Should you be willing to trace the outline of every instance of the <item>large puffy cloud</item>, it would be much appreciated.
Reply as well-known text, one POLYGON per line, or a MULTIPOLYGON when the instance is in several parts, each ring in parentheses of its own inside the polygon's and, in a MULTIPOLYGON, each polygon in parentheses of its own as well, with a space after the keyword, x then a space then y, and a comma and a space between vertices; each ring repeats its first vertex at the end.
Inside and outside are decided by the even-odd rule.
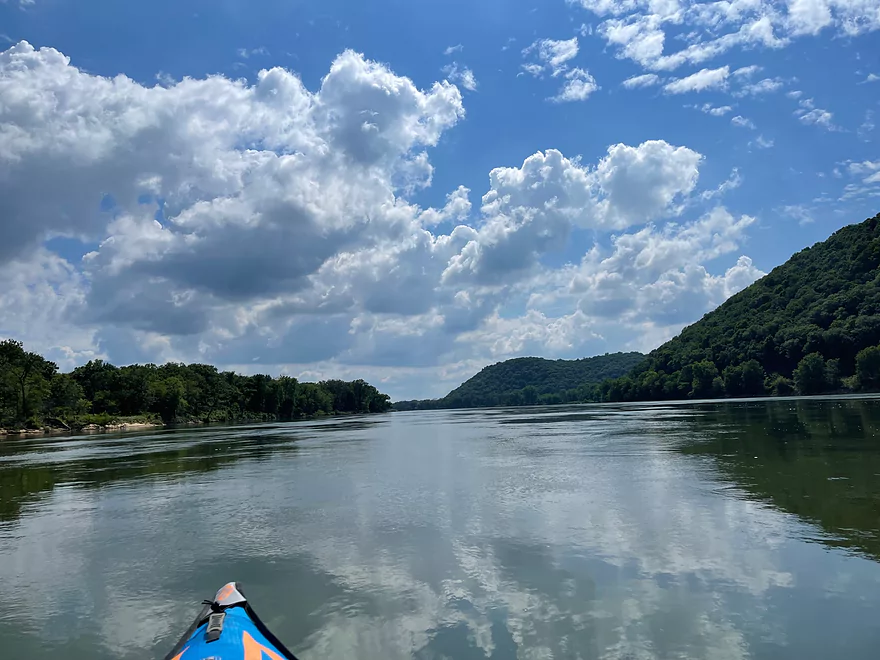
MULTIPOLYGON (((410 193, 432 182, 430 150, 465 114, 458 88, 444 81, 419 90, 412 81, 351 51, 340 54, 314 93, 294 73, 278 68, 261 71, 252 83, 216 76, 146 87, 122 75, 111 79, 85 73, 52 48, 36 50, 23 41, 0 55, 0 188, 5 204, 0 226, 0 265, 6 285, 0 308, 0 334, 25 338, 67 366, 98 355, 116 361, 200 360, 247 369, 284 371, 297 376, 351 374, 352 368, 394 380, 394 367, 429 368, 455 378, 490 359, 525 352, 568 356, 620 348, 627 342, 668 333, 760 274, 746 258, 722 274, 712 275, 701 263, 740 248, 748 225, 721 210, 696 222, 681 218, 702 196, 695 193, 703 156, 691 149, 654 139, 635 146, 614 144, 592 165, 550 149, 492 171, 476 213, 466 186, 449 191, 443 206, 424 208, 410 201, 410 193), (78 237, 96 246, 76 265, 39 245, 58 235, 78 237), (615 255, 646 241, 633 265, 589 247, 613 231, 615 255), (572 249, 573 236, 587 253, 579 266, 550 266, 551 254, 572 249), (629 280, 629 286, 583 285, 604 278, 629 280), (602 306, 632 310, 616 320, 601 311, 602 306)), ((571 53, 570 47, 547 52, 547 63, 571 53)))
MULTIPOLYGON (((101 247, 84 261, 92 281, 89 315, 100 322, 122 321, 140 329, 175 334, 204 332, 215 311, 233 303, 305 288, 306 278, 346 246, 396 238, 413 219, 413 210, 395 198, 392 190, 399 176, 430 167, 420 149, 435 143, 464 113, 457 88, 440 82, 427 91, 350 51, 336 59, 317 94, 307 92, 297 77, 279 68, 261 72, 255 86, 218 77, 183 81, 173 86, 146 88, 122 76, 111 80, 83 73, 58 52, 21 43, 2 54, 0 129, 6 145, 0 188, 8 209, 0 236, 6 258, 51 233, 102 236, 101 247), (162 200, 162 220, 154 218, 155 205, 141 204, 145 196, 162 200), (112 214, 98 210, 109 195, 112 214)), ((460 199, 453 199, 448 214, 467 212, 460 199)))
POLYGON ((754 222, 754 218, 747 216, 736 218, 723 208, 717 208, 695 222, 679 226, 669 225, 661 230, 648 226, 635 233, 616 236, 612 241, 614 248, 613 254, 599 263, 599 273, 613 272, 628 276, 628 280, 649 279, 689 261, 700 262, 710 260, 736 249, 744 236, 747 228, 754 222))
POLYGON ((610 147, 607 155, 599 164, 596 170, 598 183, 605 194, 600 204, 601 213, 608 224, 618 228, 679 214, 674 202, 693 191, 696 186, 702 155, 685 147, 675 147, 661 140, 647 141, 638 147, 632 147, 621 144, 610 147))
POLYGON ((355 233, 371 223, 371 212, 391 199, 388 186, 359 186, 352 177, 383 177, 412 172, 423 147, 432 145, 464 114, 458 89, 447 83, 436 83, 430 91, 420 91, 409 81, 349 50, 336 59, 317 94, 310 94, 295 75, 281 69, 263 71, 253 86, 219 77, 183 81, 170 87, 147 88, 123 76, 110 79, 83 73, 54 49, 35 50, 24 41, 0 55, 0 136, 5 146, 0 158, 0 187, 8 218, 0 228, 1 259, 41 238, 47 232, 95 235, 108 221, 99 210, 102 197, 109 196, 115 209, 138 214, 144 194, 164 200, 168 252, 196 252, 208 234, 259 228, 280 232, 295 230, 299 236, 326 243, 326 232, 355 233))
POLYGON ((559 328, 572 327, 566 339, 574 345, 581 341, 595 345, 595 338, 614 333, 618 340, 633 348, 647 349, 675 333, 684 324, 697 318, 763 275, 748 256, 739 256, 735 263, 719 275, 711 275, 703 264, 737 251, 745 240, 747 229, 755 222, 751 216, 735 217, 719 206, 694 222, 660 228, 650 225, 636 232, 612 237, 610 253, 598 246, 585 255, 580 264, 560 272, 552 286, 531 296, 530 305, 535 312, 557 308, 561 296, 575 302, 577 309, 568 317, 581 327, 561 324, 559 328), (583 328, 588 328, 593 335, 584 334, 583 328))
POLYGON ((454 256, 444 274, 444 279, 476 278, 480 282, 509 281, 512 272, 522 271, 534 266, 541 255, 564 244, 573 228, 618 229, 680 212, 675 202, 691 192, 696 184, 702 155, 685 147, 675 147, 663 141, 649 141, 635 147, 620 144, 609 147, 607 155, 594 167, 586 167, 555 150, 535 154, 524 161, 521 168, 496 168, 490 174, 490 189, 481 200, 484 224, 460 253, 454 256))
POLYGON ((621 233, 612 238, 610 251, 597 245, 585 255, 579 264, 556 270, 543 270, 530 281, 525 312, 517 317, 494 313, 478 327, 462 335, 459 341, 497 360, 511 355, 536 354, 569 357, 597 353, 611 342, 617 348, 647 350, 676 333, 683 325, 694 320, 765 274, 744 254, 719 274, 711 274, 704 264, 734 253, 741 248, 755 219, 749 216, 735 217, 721 206, 694 221, 657 227, 650 225, 632 233, 621 233))

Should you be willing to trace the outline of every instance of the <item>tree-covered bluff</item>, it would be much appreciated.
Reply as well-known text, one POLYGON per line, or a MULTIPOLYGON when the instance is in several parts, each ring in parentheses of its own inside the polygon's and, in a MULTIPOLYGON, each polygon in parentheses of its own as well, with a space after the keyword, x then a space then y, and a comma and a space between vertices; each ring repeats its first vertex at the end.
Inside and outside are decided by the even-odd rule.
POLYGON ((624 401, 799 394, 875 390, 880 386, 880 214, 861 223, 842 228, 825 241, 797 253, 786 262, 730 299, 654 351, 628 375, 603 382, 599 390, 599 400, 624 401))
POLYGON ((169 363, 159 366, 153 364, 118 367, 100 360, 93 360, 67 374, 59 373, 57 365, 37 354, 26 351, 20 342, 13 340, 0 341, 0 429, 15 429, 55 427, 75 429, 91 424, 106 425, 121 420, 176 422, 218 422, 252 420, 289 420, 320 415, 385 412, 390 408, 390 397, 364 381, 327 380, 316 383, 301 382, 293 377, 261 375, 244 376, 230 371, 222 372, 210 365, 169 363))
POLYGON ((644 359, 644 354, 633 352, 608 354, 575 360, 552 360, 535 357, 524 357, 507 360, 486 367, 441 399, 401 401, 393 403, 394 410, 402 410, 533 405, 592 401, 596 400, 598 387, 601 382, 625 374, 644 359))

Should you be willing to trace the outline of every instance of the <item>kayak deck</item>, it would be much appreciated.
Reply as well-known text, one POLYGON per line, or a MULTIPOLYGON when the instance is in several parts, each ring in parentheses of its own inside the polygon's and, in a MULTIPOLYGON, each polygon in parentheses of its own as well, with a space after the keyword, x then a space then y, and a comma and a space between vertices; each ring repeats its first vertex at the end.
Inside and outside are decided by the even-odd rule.
POLYGON ((295 656, 269 631, 250 606, 237 583, 228 583, 218 592, 213 601, 206 601, 204 607, 194 621, 164 660, 205 660, 216 658, 226 660, 296 660, 295 656))

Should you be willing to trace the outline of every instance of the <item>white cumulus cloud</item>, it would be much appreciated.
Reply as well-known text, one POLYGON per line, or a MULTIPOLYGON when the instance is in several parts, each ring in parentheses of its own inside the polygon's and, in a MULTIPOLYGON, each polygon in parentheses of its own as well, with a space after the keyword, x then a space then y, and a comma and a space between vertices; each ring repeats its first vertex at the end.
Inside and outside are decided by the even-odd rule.
POLYGON ((556 96, 551 99, 556 102, 583 101, 587 99, 591 94, 600 88, 595 79, 588 71, 578 68, 573 68, 565 73, 566 81, 562 88, 556 96))
POLYGON ((725 88, 730 71, 728 66, 715 69, 703 69, 689 76, 671 81, 664 86, 664 91, 670 94, 679 94, 725 88))
MULTIPOLYGON (((567 63, 578 55, 579 47, 577 36, 567 40, 540 39, 534 42, 522 51, 523 56, 533 56, 540 62, 538 72, 548 70, 554 77, 563 74, 567 69, 567 63)), ((532 68, 526 70, 533 74, 536 69, 532 68)))
POLYGON ((646 87, 655 86, 662 82, 658 75, 651 73, 633 76, 623 81, 621 85, 628 89, 632 89, 646 87))
POLYGON ((641 318, 662 325, 674 325, 682 322, 699 309, 706 311, 763 275, 745 255, 722 275, 712 276, 699 263, 738 250, 754 218, 747 216, 736 218, 720 206, 696 222, 680 226, 670 226, 662 230, 649 226, 634 233, 618 236, 613 241, 613 252, 607 256, 598 250, 586 256, 573 275, 569 289, 579 297, 579 309, 588 315, 622 319, 635 323, 641 318))
POLYGON ((521 168, 496 168, 490 174, 490 190, 482 199, 483 224, 463 249, 451 259, 442 277, 449 282, 475 280, 487 284, 511 281, 512 273, 527 273, 537 265, 540 255, 564 246, 573 228, 620 229, 655 219, 680 214, 682 199, 695 189, 702 155, 685 147, 675 147, 663 141, 649 141, 635 147, 620 144, 609 147, 607 155, 593 168, 583 166, 555 150, 535 154, 524 161, 521 168))
MULTIPOLYGON (((672 70, 686 64, 695 65, 711 60, 735 48, 750 50, 783 48, 801 38, 826 32, 851 37, 880 29, 880 9, 873 0, 734 0, 719 2, 681 2, 677 0, 570 0, 570 4, 578 5, 602 18, 595 31, 616 49, 618 57, 632 60, 649 70, 672 70), (677 50, 669 45, 684 40, 685 46, 677 50), (675 31, 675 39, 666 39, 669 30, 675 31)), ((740 76, 747 77, 756 71, 758 67, 748 66, 738 70, 740 76)))
POLYGON ((833 113, 823 109, 814 107, 812 99, 807 99, 801 102, 801 108, 795 111, 795 115, 803 124, 820 126, 828 130, 837 130, 837 126, 833 122, 833 113))
POLYGON ((705 103, 701 106, 692 106, 697 108, 701 111, 707 114, 718 117, 726 115, 734 109, 730 105, 721 106, 714 106, 709 103, 705 103))
POLYGON ((454 62, 443 67, 443 71, 447 76, 448 80, 470 91, 476 91, 478 84, 474 74, 472 70, 465 66, 459 66, 458 62, 454 62))
POLYGON ((732 72, 732 75, 737 78, 749 79, 756 73, 762 70, 762 67, 758 65, 751 65, 743 67, 737 69, 732 72))
POLYGON ((753 121, 749 119, 739 115, 732 117, 731 122, 732 126, 743 128, 747 128, 752 130, 757 129, 753 121))
POLYGON ((782 80, 778 78, 766 78, 757 82, 744 85, 733 94, 736 96, 753 96, 775 92, 782 88, 784 84, 782 80))

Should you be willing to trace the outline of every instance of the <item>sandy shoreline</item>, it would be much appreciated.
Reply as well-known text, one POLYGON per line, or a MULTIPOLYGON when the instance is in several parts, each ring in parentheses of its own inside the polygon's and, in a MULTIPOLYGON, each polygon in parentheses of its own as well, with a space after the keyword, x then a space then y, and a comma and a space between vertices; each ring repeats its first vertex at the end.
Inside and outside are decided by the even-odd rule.
POLYGON ((87 425, 78 430, 60 428, 17 430, 8 430, 0 428, 0 439, 7 438, 39 437, 41 436, 71 434, 103 432, 112 432, 134 430, 163 427, 165 425, 161 423, 141 422, 135 422, 131 423, 120 423, 101 426, 94 424, 87 425))

